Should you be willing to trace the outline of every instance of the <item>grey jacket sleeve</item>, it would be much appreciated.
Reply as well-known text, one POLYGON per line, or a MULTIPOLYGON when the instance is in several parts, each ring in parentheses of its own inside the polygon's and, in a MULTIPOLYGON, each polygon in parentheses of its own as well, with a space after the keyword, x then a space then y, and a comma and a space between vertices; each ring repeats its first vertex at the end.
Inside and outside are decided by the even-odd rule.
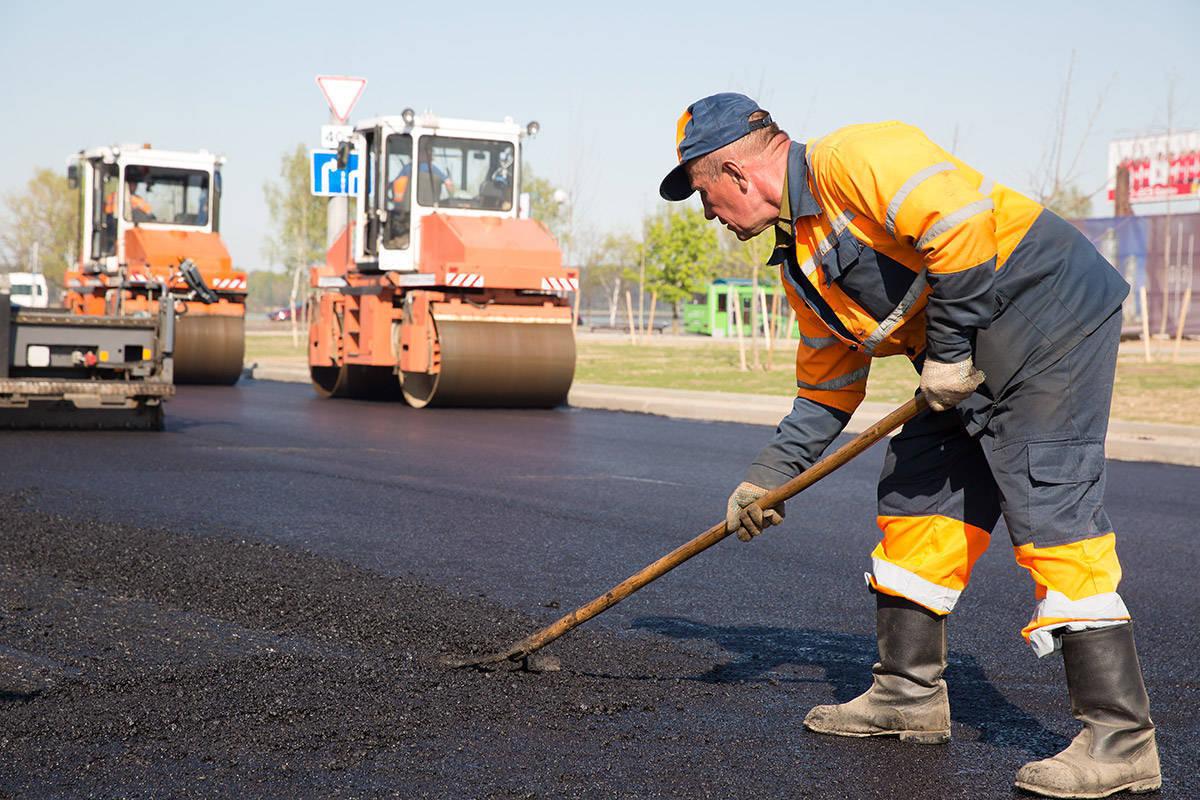
POLYGON ((932 291, 926 310, 926 357, 941 363, 957 363, 971 356, 975 331, 987 328, 990 324, 995 306, 995 292, 994 287, 996 258, 960 272, 939 276, 929 272, 928 279, 932 291))
POLYGON ((746 474, 745 481, 768 489, 775 488, 799 474, 818 460, 826 449, 842 431, 850 419, 850 414, 805 398, 797 397, 789 414, 780 422, 770 443, 760 452, 746 474))

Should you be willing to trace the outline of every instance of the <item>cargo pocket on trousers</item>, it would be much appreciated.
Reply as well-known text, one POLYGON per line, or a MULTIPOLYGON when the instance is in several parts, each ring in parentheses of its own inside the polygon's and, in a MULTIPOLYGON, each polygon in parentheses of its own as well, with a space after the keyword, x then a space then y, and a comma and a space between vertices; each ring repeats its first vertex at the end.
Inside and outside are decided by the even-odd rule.
POLYGON ((1105 463, 1103 442, 1056 441, 1052 442, 1033 442, 1028 445, 1029 497, 1029 515, 1034 541, 1039 546, 1050 546, 1074 541, 1108 532, 1112 529, 1103 510, 1104 475, 1105 463))

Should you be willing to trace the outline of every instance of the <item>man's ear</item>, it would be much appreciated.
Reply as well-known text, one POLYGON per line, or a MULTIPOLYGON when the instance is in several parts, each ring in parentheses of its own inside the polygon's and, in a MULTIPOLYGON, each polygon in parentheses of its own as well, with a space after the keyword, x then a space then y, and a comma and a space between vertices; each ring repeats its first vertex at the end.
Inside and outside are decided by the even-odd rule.
POLYGON ((750 183, 747 175, 741 163, 733 160, 727 160, 722 163, 722 173, 726 175, 736 183, 739 190, 744 194, 748 192, 750 183))

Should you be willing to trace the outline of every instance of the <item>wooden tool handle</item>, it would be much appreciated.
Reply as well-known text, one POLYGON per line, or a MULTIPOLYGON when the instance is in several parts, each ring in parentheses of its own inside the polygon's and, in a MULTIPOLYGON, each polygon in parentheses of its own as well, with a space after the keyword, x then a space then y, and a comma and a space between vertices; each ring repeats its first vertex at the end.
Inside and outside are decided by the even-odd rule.
MULTIPOLYGON (((552 624, 516 643, 493 660, 516 660, 536 651, 619 602, 661 576, 728 536, 724 520, 644 568, 586 604, 568 613, 552 624)), ((837 469, 928 408, 925 398, 919 394, 871 426, 840 448, 783 485, 767 492, 757 503, 761 508, 769 508, 794 496, 837 469)))
POLYGON ((923 394, 918 393, 915 397, 866 429, 845 445, 816 463, 799 475, 762 496, 756 503, 761 508, 770 508, 792 497, 828 475, 928 408, 928 403, 923 394))

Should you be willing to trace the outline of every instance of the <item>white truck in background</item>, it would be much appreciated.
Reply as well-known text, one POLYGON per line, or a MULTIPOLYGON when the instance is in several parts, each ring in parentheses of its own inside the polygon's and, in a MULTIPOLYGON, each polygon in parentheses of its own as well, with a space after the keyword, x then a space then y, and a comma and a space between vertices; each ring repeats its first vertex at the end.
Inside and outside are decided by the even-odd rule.
POLYGON ((27 272, 0 273, 0 292, 9 294, 11 305, 33 308, 47 308, 49 304, 49 297, 48 286, 44 275, 40 273, 27 272))

